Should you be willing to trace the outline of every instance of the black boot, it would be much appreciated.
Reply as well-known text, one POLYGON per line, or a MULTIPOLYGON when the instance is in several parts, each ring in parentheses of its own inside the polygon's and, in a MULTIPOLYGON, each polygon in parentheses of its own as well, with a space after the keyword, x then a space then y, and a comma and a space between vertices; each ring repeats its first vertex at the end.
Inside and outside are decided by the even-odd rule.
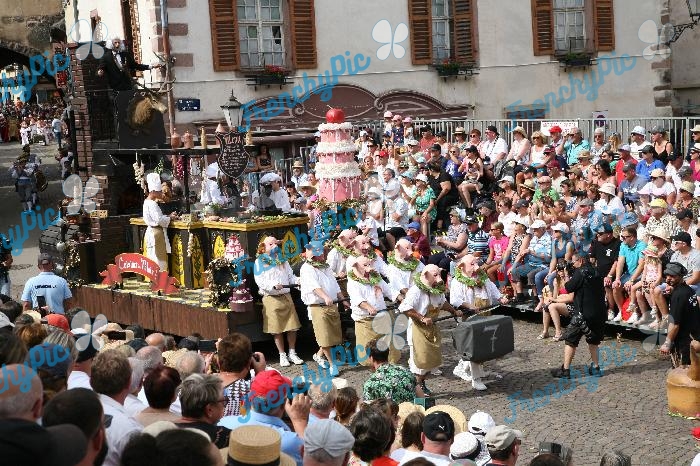
POLYGON ((564 369, 564 368, 563 364, 560 368, 554 369, 551 371, 551 375, 556 378, 564 378, 569 379, 570 377, 570 369, 564 369))

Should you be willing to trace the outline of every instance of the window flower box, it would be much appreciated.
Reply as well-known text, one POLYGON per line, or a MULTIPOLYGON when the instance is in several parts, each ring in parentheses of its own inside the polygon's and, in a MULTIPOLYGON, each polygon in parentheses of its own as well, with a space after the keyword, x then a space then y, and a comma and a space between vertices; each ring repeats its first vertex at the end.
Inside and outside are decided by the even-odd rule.
POLYGON ((463 76, 467 77, 476 74, 476 67, 472 64, 466 63, 462 63, 454 59, 446 59, 441 62, 433 64, 432 66, 436 71, 439 77, 445 78, 463 76))
POLYGON ((247 75, 249 85, 255 86, 257 91, 257 86, 262 86, 279 85, 280 87, 291 83, 288 79, 289 72, 290 71, 280 66, 272 65, 267 65, 261 69, 255 70, 251 70, 251 74, 247 75))
POLYGON ((592 63, 592 54, 583 52, 585 53, 568 53, 565 55, 558 56, 557 58, 560 63, 565 69, 572 68, 584 68, 590 66, 592 63))

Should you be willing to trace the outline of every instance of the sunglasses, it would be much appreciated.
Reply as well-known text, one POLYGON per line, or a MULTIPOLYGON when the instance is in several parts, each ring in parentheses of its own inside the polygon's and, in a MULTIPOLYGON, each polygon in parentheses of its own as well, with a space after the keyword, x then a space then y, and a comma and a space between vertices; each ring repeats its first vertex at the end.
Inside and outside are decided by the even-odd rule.
POLYGON ((620 238, 624 240, 628 239, 632 237, 631 235, 620 235, 620 238))
POLYGON ((472 138, 480 137, 478 136, 480 135, 473 134, 469 136, 472 138))

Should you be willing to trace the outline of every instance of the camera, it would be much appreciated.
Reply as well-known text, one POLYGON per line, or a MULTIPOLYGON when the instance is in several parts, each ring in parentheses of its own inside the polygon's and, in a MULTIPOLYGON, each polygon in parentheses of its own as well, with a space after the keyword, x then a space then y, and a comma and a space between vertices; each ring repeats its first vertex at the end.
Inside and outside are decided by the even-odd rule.
POLYGON ((570 325, 570 327, 580 330, 584 336, 589 337, 592 333, 585 320, 581 312, 576 309, 572 314, 570 325))

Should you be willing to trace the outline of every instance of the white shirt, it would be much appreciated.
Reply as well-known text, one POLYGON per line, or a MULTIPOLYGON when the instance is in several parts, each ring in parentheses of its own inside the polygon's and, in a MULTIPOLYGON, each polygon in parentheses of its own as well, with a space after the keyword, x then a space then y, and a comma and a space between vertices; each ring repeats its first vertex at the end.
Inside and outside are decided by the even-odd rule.
POLYGON ((366 302, 372 306, 378 311, 386 309, 386 305, 384 301, 384 296, 391 300, 391 291, 388 285, 382 278, 376 286, 362 284, 353 280, 348 277, 347 291, 350 298, 351 308, 352 312, 351 316, 354 321, 358 321, 369 317, 369 313, 364 309, 359 307, 361 303, 366 302))
MULTIPOLYGON (((380 275, 387 276, 386 270, 387 264, 382 258, 377 255, 374 260, 372 264, 374 270, 380 274, 380 275)), ((346 260, 346 273, 350 271, 354 264, 357 260, 357 256, 350 255, 346 260)))
POLYGON ((330 267, 320 269, 314 268, 310 263, 304 263, 300 269, 300 278, 299 276, 301 298, 305 305, 318 304, 325 304, 324 300, 313 291, 321 287, 334 301, 341 291, 330 267))
POLYGON ((645 140, 640 144, 635 143, 637 142, 632 142, 630 145, 630 153, 633 158, 638 161, 642 158, 640 154, 641 149, 652 144, 651 142, 645 140))
POLYGON ((276 207, 284 212, 290 212, 291 208, 289 197, 286 191, 282 189, 276 191, 272 191, 269 197, 274 203, 276 207))
MULTIPOLYGON (((143 206, 143 220, 148 227, 146 230, 144 237, 145 244, 147 248, 155 248, 155 237, 153 231, 153 227, 162 227, 166 230, 171 220, 170 217, 163 214, 157 202, 150 199, 145 199, 143 206)), ((164 234, 166 246, 166 252, 171 254, 171 249, 167 233, 167 230, 164 234)))
POLYGON ((370 238, 371 243, 375 246, 379 246, 378 235, 378 228, 380 225, 373 217, 369 216, 365 216, 365 218, 358 222, 356 225, 366 236, 370 238), (364 233, 365 228, 368 230, 364 233))
POLYGON ((300 185, 308 180, 308 175, 303 173, 299 176, 293 175, 290 177, 290 181, 294 183, 296 188, 298 189, 300 185))
POLYGON ((204 183, 202 185, 202 189, 200 195, 200 203, 207 204, 214 203, 223 205, 228 202, 227 198, 223 196, 221 192, 217 182, 214 180, 209 179, 204 183))
POLYGON ((458 308, 464 304, 469 306, 473 306, 476 298, 488 300, 489 304, 494 304, 503 296, 495 285, 491 280, 486 280, 483 287, 469 287, 455 279, 452 279, 449 288, 450 303, 453 307, 458 308))
POLYGON ((514 220, 519 216, 514 212, 510 211, 506 214, 500 213, 498 217, 498 222, 502 223, 504 227, 504 235, 510 238, 512 236, 514 228, 514 220))
POLYGON ((75 388, 84 388, 92 390, 90 383, 90 377, 86 373, 81 371, 73 370, 70 374, 67 381, 67 389, 69 390, 75 388))
POLYGON ((386 218, 385 222, 387 230, 396 227, 404 228, 409 222, 408 216, 409 204, 400 196, 396 198, 387 200, 386 205, 386 218), (396 212, 400 215, 398 220, 394 220, 393 216, 396 212))
MULTIPOLYGON (((417 312, 422 316, 426 315, 430 306, 440 308, 446 301, 444 294, 431 294, 421 291, 418 287, 414 285, 408 291, 405 297, 397 309, 401 312, 406 312, 412 309, 417 312)), ((413 320, 409 318, 409 323, 407 331, 407 340, 411 346, 412 344, 412 334, 413 320)))
POLYGON ((280 290, 273 288, 277 285, 283 285, 298 284, 299 280, 294 274, 288 262, 282 264, 277 266, 267 266, 262 263, 260 258, 257 258, 254 270, 254 279, 259 288, 259 293, 263 296, 272 296, 286 294, 290 292, 289 288, 283 288, 280 290))
POLYGON ((426 459, 431 462, 436 466, 449 466, 454 463, 458 463, 451 460, 448 456, 429 453, 424 451, 418 452, 407 451, 402 458, 401 462, 399 464, 400 466, 416 458, 421 457, 426 459))
POLYGON ((126 412, 130 417, 135 418, 137 414, 144 410, 148 406, 147 402, 145 405, 136 395, 129 394, 125 400, 124 404, 124 408, 126 412))
POLYGON ((329 251, 326 261, 329 265, 332 272, 337 276, 341 274, 345 275, 346 271, 346 257, 335 248, 334 248, 329 251))
POLYGON ((132 434, 140 432, 144 427, 128 415, 123 406, 113 399, 103 394, 99 394, 100 401, 103 407, 105 419, 106 435, 106 440, 109 447, 108 453, 103 463, 103 466, 120 466, 122 453, 132 434))
POLYGON ((503 159, 508 153, 508 148, 506 143, 504 139, 499 137, 492 141, 487 140, 483 142, 482 151, 483 157, 489 157, 492 163, 496 162, 503 159), (498 154, 503 154, 499 158, 498 154))
POLYGON ((625 209, 621 199, 617 196, 613 196, 609 203, 602 198, 595 202, 594 209, 606 215, 617 214, 625 213, 625 209))
POLYGON ((413 272, 401 270, 397 267, 389 263, 387 265, 386 269, 387 277, 390 281, 389 286, 392 291, 392 301, 395 301, 402 289, 409 289, 413 286, 414 282, 413 278, 414 274, 419 273, 425 268, 424 264, 419 261, 416 268, 413 272))

